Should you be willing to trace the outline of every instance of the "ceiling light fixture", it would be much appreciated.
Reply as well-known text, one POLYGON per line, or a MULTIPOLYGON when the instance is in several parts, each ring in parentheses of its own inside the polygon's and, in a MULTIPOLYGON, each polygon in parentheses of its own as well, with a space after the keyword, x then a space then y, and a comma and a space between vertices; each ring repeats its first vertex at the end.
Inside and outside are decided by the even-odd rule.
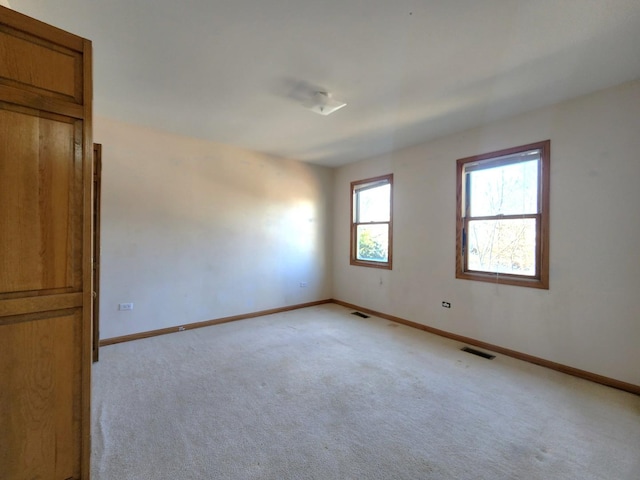
POLYGON ((338 101, 333 98, 331 93, 322 91, 314 92, 313 99, 313 104, 310 108, 310 110, 321 115, 325 116, 330 114, 347 105, 345 103, 338 101))

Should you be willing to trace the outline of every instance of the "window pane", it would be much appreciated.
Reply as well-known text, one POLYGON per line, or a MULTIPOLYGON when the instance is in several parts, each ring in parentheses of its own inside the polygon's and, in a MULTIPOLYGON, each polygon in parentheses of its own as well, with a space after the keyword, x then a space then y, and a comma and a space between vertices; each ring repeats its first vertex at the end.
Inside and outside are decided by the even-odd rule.
POLYGON ((468 270, 497 273, 504 273, 528 276, 535 276, 536 256, 536 219, 527 219, 499 220, 470 221, 467 236, 468 270))
POLYGON ((477 170, 467 173, 470 177, 470 217, 487 216, 538 213, 538 159, 517 163, 491 168, 477 170))
POLYGON ((356 232, 356 258, 359 260, 388 262, 388 234, 389 224, 376 224, 374 225, 358 225, 356 232))
POLYGON ((365 189, 356 192, 357 198, 355 205, 359 207, 359 214, 356 218, 358 223, 375 222, 383 222, 390 221, 390 197, 391 187, 389 183, 378 187, 365 189))

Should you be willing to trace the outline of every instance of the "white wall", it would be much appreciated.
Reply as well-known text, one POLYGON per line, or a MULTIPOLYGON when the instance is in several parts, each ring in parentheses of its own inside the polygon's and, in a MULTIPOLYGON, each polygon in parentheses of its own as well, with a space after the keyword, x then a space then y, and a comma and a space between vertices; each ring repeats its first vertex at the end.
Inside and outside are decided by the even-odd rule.
POLYGON ((331 213, 333 170, 289 160, 272 158, 237 148, 169 134, 98 117, 94 122, 94 141, 103 144, 103 168, 100 330, 102 339, 161 328, 331 298, 331 213), (133 301, 134 311, 118 312, 117 304, 133 301), (308 288, 300 288, 299 282, 308 282, 308 288))
POLYGON ((551 107, 340 168, 336 173, 334 215, 334 298, 584 370, 640 385, 640 142, 640 80, 551 107), (550 287, 548 291, 455 279, 455 159, 551 138, 550 287), (394 172, 394 270, 387 271, 349 265, 349 182, 354 180, 394 172), (453 302, 450 310, 440 307, 443 300, 453 302))

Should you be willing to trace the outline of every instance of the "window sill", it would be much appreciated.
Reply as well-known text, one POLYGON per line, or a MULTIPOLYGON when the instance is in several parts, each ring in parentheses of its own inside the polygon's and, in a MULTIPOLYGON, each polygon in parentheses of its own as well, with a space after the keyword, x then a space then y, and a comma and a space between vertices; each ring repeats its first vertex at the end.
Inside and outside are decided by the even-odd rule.
POLYGON ((500 284, 533 288, 549 290, 548 278, 546 281, 539 278, 531 278, 505 274, 499 274, 476 272, 456 272, 456 278, 461 279, 472 280, 496 284, 500 284))
POLYGON ((391 270, 392 266, 391 261, 387 262, 380 262, 370 261, 356 260, 352 258, 350 264, 354 266, 360 266, 374 268, 391 270))

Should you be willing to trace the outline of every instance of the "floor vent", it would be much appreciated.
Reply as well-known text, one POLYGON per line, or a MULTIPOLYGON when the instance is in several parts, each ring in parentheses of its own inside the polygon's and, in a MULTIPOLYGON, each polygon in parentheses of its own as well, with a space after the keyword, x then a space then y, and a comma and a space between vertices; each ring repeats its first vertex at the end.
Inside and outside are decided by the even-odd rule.
POLYGON ((487 359, 491 359, 495 358, 495 355, 494 355, 487 353, 468 347, 463 347, 461 350, 465 352, 473 354, 487 359))
POLYGON ((355 315, 362 318, 370 318, 369 316, 363 313, 356 311, 351 313, 353 314, 351 315, 355 315))

